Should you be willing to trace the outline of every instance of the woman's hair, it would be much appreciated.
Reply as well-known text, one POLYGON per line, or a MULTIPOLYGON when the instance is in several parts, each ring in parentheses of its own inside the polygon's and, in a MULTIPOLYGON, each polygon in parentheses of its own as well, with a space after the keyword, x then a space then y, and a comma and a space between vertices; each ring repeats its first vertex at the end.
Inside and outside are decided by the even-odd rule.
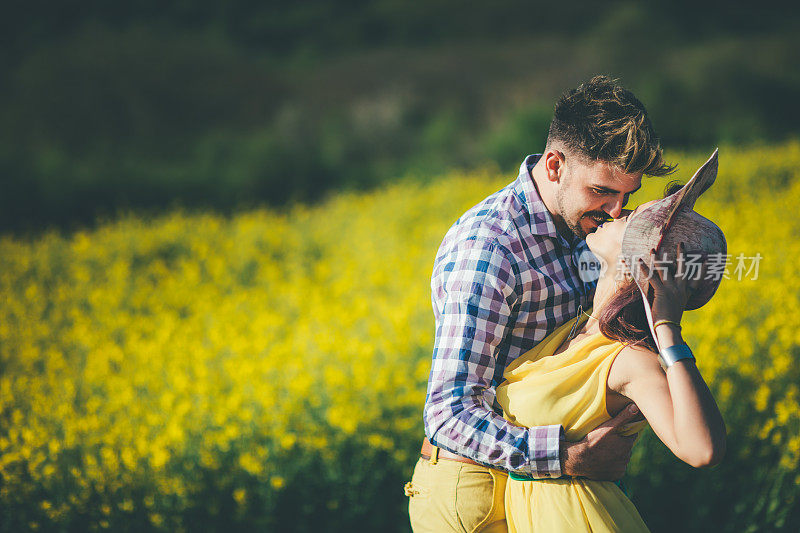
MULTIPOLYGON (((602 309, 598 318, 600 331, 606 337, 626 344, 643 346, 654 352, 658 350, 649 327, 643 305, 642 295, 636 283, 631 280, 625 282, 602 309)), ((673 181, 665 186, 664 197, 671 195, 682 187, 681 182, 673 181)), ((648 305, 652 304, 651 300, 648 305)))

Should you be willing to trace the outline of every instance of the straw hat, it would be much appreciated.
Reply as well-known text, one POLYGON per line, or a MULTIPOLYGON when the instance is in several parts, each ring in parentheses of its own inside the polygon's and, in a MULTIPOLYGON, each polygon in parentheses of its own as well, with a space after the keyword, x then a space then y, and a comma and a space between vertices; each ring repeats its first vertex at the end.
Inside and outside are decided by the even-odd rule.
MULTIPOLYGON (((686 255, 697 254, 727 254, 727 247, 725 237, 721 229, 710 220, 700 215, 693 210, 696 199, 713 184, 716 178, 718 167, 718 148, 686 184, 679 190, 636 214, 626 227, 621 246, 621 254, 627 265, 634 265, 636 257, 648 258, 651 249, 656 249, 656 257, 661 257, 663 253, 674 254, 680 241, 684 243, 686 255)), ((715 276, 711 279, 704 279, 688 298, 686 309, 691 310, 700 308, 708 302, 716 291, 721 281, 722 276, 715 276)), ((647 277, 635 267, 633 277, 643 295, 647 314, 652 328, 652 322, 646 296, 649 285, 647 277)))

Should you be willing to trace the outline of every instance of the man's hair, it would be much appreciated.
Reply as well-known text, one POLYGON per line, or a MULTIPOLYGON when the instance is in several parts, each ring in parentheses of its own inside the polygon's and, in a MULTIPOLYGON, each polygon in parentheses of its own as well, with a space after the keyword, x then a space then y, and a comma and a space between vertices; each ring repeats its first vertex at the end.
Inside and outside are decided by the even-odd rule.
POLYGON ((661 145, 644 106, 632 93, 607 76, 595 76, 578 87, 563 94, 556 104, 547 139, 547 148, 551 148, 557 143, 587 159, 594 161, 599 160, 612 164, 627 173, 641 173, 654 176, 661 176, 671 173, 677 167, 668 165, 664 160, 661 145))

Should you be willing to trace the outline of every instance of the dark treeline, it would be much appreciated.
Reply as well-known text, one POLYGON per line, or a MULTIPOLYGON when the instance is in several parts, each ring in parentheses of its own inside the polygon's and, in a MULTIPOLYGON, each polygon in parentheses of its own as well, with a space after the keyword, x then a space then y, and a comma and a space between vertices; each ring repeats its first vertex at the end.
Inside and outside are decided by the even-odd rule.
MULTIPOLYGON (((281 55, 302 50, 325 54, 374 46, 436 44, 452 41, 478 41, 506 39, 512 34, 557 34, 578 35, 592 30, 597 24, 641 2, 614 0, 602 3, 585 0, 558 3, 515 0, 500 0, 490 3, 475 2, 470 5, 450 0, 411 3, 398 0, 309 0, 302 2, 287 0, 229 0, 225 2, 197 1, 143 0, 132 2, 30 0, 26 2, 8 2, 1 25, 5 51, 18 55, 33 47, 63 40, 91 23, 97 23, 116 31, 138 25, 161 28, 173 32, 201 30, 236 44, 281 55)), ((796 3, 783 0, 740 3, 683 0, 645 2, 646 18, 641 21, 648 31, 656 27, 667 28, 675 41, 722 33, 749 34, 793 28, 796 17, 791 11, 796 3)))
POLYGON ((160 210, 176 204, 227 211, 260 204, 279 205, 298 200, 315 201, 334 189, 370 186, 408 174, 425 177, 445 169, 495 161, 507 170, 541 147, 555 97, 563 90, 598 72, 617 76, 645 102, 667 147, 704 147, 723 142, 775 141, 798 134, 800 81, 799 16, 783 1, 736 6, 683 1, 537 3, 507 0, 469 5, 448 0, 421 3, 289 1, 148 2, 18 2, 6 7, 0 31, 0 230, 17 232, 92 223, 97 216, 113 216, 119 209, 160 210))

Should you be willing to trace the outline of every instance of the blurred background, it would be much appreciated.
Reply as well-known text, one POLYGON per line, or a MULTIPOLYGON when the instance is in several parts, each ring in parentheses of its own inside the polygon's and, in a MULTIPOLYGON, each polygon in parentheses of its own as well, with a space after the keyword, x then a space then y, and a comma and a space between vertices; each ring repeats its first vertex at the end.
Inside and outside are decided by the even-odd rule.
MULTIPOLYGON (((799 531, 800 520, 800 342, 796 318, 800 312, 800 222, 795 215, 800 198, 800 12, 794 3, 773 0, 745 3, 686 1, 527 2, 271 1, 190 2, 170 0, 119 3, 33 1, 6 3, 0 27, 0 531, 220 531, 409 531, 403 484, 410 478, 423 432, 421 417, 433 341, 429 281, 436 250, 447 229, 465 210, 514 179, 523 156, 542 150, 555 101, 562 92, 599 73, 617 77, 643 101, 683 181, 719 146, 721 172, 712 192, 698 201, 698 210, 725 230, 732 261, 730 275, 708 307, 688 314, 684 330, 729 424, 729 448, 724 464, 700 472, 681 463, 648 431, 637 445, 626 483, 652 531, 799 531), (736 255, 764 257, 754 273, 735 279, 736 255)), ((660 196, 666 179, 648 178, 629 206, 660 196)))
POLYGON ((93 223, 98 214, 112 216, 120 208, 159 210, 175 204, 226 211, 258 204, 282 206, 291 201, 313 202, 341 188, 366 188, 410 174, 427 175, 495 160, 505 171, 517 166, 525 154, 540 149, 557 95, 595 73, 616 76, 645 103, 666 147, 708 148, 722 142, 776 141, 796 134, 800 113, 800 49, 797 36, 800 13, 791 2, 610 1, 461 3, 443 0, 412 4, 396 1, 225 1, 54 2, 41 1, 8 3, 0 28, 0 180, 0 228, 11 230, 93 223))

